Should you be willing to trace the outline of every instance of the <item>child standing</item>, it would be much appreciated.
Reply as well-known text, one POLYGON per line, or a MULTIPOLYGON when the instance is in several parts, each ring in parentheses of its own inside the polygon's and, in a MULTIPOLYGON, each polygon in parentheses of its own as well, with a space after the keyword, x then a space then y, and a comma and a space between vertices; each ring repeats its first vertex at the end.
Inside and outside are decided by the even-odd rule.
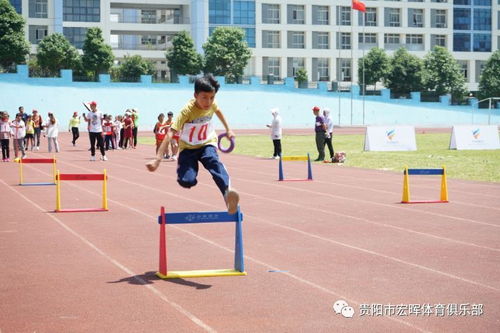
POLYGON ((24 148, 24 141, 26 133, 26 129, 24 121, 22 120, 23 114, 18 112, 15 119, 11 125, 13 138, 13 142, 15 154, 15 158, 25 158, 26 156, 24 148))
POLYGON ((79 137, 79 133, 80 117, 79 117, 77 112, 74 112, 72 117, 69 122, 69 130, 72 134, 72 142, 73 146, 76 146, 76 142, 79 137))
POLYGON ((231 186, 229 176, 224 165, 220 162, 217 152, 217 138, 212 121, 213 114, 216 114, 223 125, 229 138, 234 138, 234 134, 230 129, 223 114, 215 102, 215 97, 220 85, 213 76, 209 74, 196 80, 194 86, 194 98, 187 103, 175 120, 158 150, 156 158, 146 164, 149 171, 155 171, 159 166, 168 145, 176 133, 180 132, 180 151, 178 159, 177 176, 177 181, 183 188, 189 188, 197 184, 198 165, 199 161, 210 173, 224 198, 229 214, 236 213, 240 196, 231 186))
POLYGON ((34 134, 35 138, 36 148, 37 152, 39 150, 41 133, 43 126, 43 121, 37 110, 33 110, 32 113, 32 117, 34 124, 34 134))
POLYGON ((54 145, 55 152, 59 152, 58 135, 59 130, 58 129, 58 122, 53 114, 54 113, 48 113, 48 119, 45 125, 44 126, 46 129, 46 134, 48 141, 48 153, 52 152, 52 145, 54 145))
POLYGON ((9 121, 9 116, 7 113, 3 113, 0 122, 0 136, 2 152, 2 161, 5 162, 9 162, 10 160, 10 149, 9 144, 10 142, 10 138, 12 135, 11 123, 9 121))
POLYGON ((158 121, 155 125, 154 130, 156 141, 156 154, 162 142, 166 135, 166 133, 170 125, 167 125, 165 121, 165 117, 163 113, 160 113, 158 117, 158 121))
POLYGON ((91 111, 87 117, 85 113, 83 115, 85 121, 88 122, 88 127, 90 144, 91 156, 90 161, 95 161, 96 141, 101 154, 101 160, 106 161, 108 160, 105 153, 103 139, 102 134, 102 130, 103 114, 97 110, 97 102, 93 101, 89 103, 91 111))
POLYGON ((115 145, 113 139, 113 130, 114 124, 112 120, 112 116, 111 115, 107 115, 104 121, 103 126, 103 133, 105 136, 105 150, 108 151, 110 147, 110 145, 113 150, 115 149, 115 145))
POLYGON ((127 148, 128 143, 130 143, 130 148, 134 148, 133 127, 133 121, 131 117, 131 113, 127 111, 125 115, 124 124, 124 149, 128 149, 127 148))
POLYGON ((121 140, 122 124, 122 117, 119 115, 115 116, 115 117, 113 129, 114 129, 114 144, 117 150, 120 150, 121 148, 121 143, 120 145, 121 140))
POLYGON ((27 150, 31 142, 31 151, 33 151, 35 146, 34 135, 34 123, 32 119, 32 115, 29 115, 27 119, 26 126, 26 145, 25 150, 27 150))

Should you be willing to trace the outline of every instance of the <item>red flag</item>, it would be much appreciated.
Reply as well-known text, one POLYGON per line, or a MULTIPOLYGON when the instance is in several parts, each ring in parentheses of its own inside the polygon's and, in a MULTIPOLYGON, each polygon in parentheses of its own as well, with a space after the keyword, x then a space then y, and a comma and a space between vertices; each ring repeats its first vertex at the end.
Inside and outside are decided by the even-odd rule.
POLYGON ((364 3, 357 0, 352 0, 352 8, 359 11, 364 12, 366 12, 366 7, 364 3))

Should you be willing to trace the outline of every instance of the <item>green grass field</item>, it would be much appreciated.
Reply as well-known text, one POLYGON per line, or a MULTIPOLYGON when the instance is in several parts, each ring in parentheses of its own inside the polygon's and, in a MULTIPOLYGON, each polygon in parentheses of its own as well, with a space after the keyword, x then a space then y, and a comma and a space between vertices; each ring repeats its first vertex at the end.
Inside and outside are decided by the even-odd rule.
MULTIPOLYGON (((496 182, 500 182, 500 152, 496 150, 464 150, 460 151, 448 149, 449 145, 450 134, 445 133, 441 134, 417 134, 416 137, 418 150, 411 152, 363 152, 364 142, 364 135, 334 135, 334 150, 346 152, 347 156, 346 166, 385 170, 402 171, 405 165, 411 168, 439 168, 443 165, 446 165, 448 177, 452 178, 496 182)), ((232 153, 260 157, 271 157, 273 150, 272 140, 266 135, 242 135, 236 137, 236 148, 232 153)), ((316 158, 317 154, 313 135, 293 135, 283 137, 282 141, 283 155, 304 155, 309 152, 312 160, 316 158)), ((153 144, 153 138, 141 138, 140 143, 153 144)))

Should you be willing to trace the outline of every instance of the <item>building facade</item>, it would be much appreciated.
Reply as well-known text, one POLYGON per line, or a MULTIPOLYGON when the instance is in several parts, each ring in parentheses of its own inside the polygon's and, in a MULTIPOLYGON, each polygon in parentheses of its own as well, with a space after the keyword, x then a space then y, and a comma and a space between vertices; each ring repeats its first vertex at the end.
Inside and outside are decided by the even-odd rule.
POLYGON ((179 31, 188 31, 192 36, 197 50, 201 53, 203 44, 214 29, 219 26, 237 26, 244 30, 253 55, 245 71, 245 75, 265 77, 272 75, 276 78, 293 77, 299 68, 305 68, 311 81, 357 82, 358 61, 372 46, 384 49, 390 54, 402 46, 418 57, 424 57, 436 44, 446 47, 459 62, 471 90, 476 90, 482 68, 492 52, 500 48, 500 0, 366 0, 366 14, 351 9, 351 0, 315 0, 311 1, 299 0, 291 2, 282 0, 9 0, 28 22, 26 32, 35 52, 37 43, 46 35, 55 32, 62 32, 76 47, 81 48, 88 27, 99 26, 103 31, 105 40, 112 46, 115 55, 119 60, 128 54, 137 54, 155 61, 161 77, 169 76, 164 52, 171 46, 171 39, 179 31))

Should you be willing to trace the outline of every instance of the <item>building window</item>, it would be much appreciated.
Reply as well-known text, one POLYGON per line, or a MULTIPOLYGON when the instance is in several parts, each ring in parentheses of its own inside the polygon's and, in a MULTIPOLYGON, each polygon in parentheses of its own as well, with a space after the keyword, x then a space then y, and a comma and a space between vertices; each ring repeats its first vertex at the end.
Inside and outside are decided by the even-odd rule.
POLYGON ((491 34, 474 34, 473 37, 473 51, 476 52, 491 52, 491 34))
POLYGON ((432 9, 431 10, 431 27, 436 28, 446 28, 447 26, 447 15, 446 10, 432 9))
POLYGON ((438 46, 446 47, 446 35, 431 35, 431 48, 435 48, 433 47, 438 46))
POLYGON ((288 40, 287 47, 289 48, 300 49, 304 49, 305 47, 305 33, 303 32, 292 31, 288 31, 288 40))
POLYGON ((454 5, 469 5, 471 4, 471 0, 453 0, 454 5))
POLYGON ((84 22, 100 22, 100 0, 63 0, 63 21, 84 22))
POLYGON ((49 16, 47 15, 48 9, 48 1, 46 0, 29 0, 29 17, 32 18, 46 18, 49 16))
POLYGON ((280 32, 278 31, 262 31, 262 48, 280 48, 280 32))
POLYGON ((305 24, 305 12, 304 5, 289 5, 287 6, 288 14, 287 23, 290 24, 305 24))
POLYGON ((156 10, 141 10, 141 23, 150 24, 155 24, 156 22, 156 10))
POLYGON ((384 34, 384 44, 400 44, 400 35, 398 34, 384 34))
POLYGON ((400 9, 398 8, 385 8, 384 14, 385 16, 385 26, 388 27, 399 27, 401 26, 400 19, 400 9))
POLYGON ((249 47, 254 48, 256 47, 256 32, 255 28, 241 28, 244 30, 245 34, 245 38, 247 43, 249 47))
POLYGON ((339 60, 338 58, 338 66, 337 77, 338 81, 345 81, 343 82, 351 81, 352 74, 351 67, 351 59, 340 58, 339 60))
POLYGON ((255 25, 255 1, 234 1, 233 6, 234 6, 233 11, 233 23, 238 24, 255 25))
POLYGON ((470 52, 471 50, 471 35, 466 33, 455 33, 453 36, 453 51, 458 51, 456 52, 463 51, 470 52))
POLYGON ((64 26, 63 31, 64 36, 68 39, 71 44, 80 50, 83 46, 84 42, 86 38, 87 28, 73 27, 65 27, 64 26))
POLYGON ((327 6, 319 6, 313 5, 312 8, 312 24, 315 25, 329 25, 329 7, 327 6))
POLYGON ((290 77, 295 77, 298 70, 302 68, 304 68, 305 60, 304 58, 289 57, 288 59, 287 57, 287 76, 290 77))
POLYGON ((359 18, 359 25, 363 25, 362 22, 363 16, 365 17, 365 20, 364 25, 367 26, 377 26, 377 8, 366 8, 366 12, 365 15, 360 15, 358 16, 359 18))
POLYGON ((329 33, 327 32, 314 32, 313 31, 312 36, 313 41, 312 46, 313 49, 329 49, 329 33))
POLYGON ((329 59, 327 58, 312 58, 312 78, 313 80, 324 81, 329 81, 330 77, 329 76, 329 59))
POLYGON ((411 51, 420 51, 424 49, 423 39, 423 35, 417 34, 409 34, 407 35, 406 36, 406 48, 411 51))
POLYGON ((449 1, 447 0, 431 0, 431 2, 436 3, 446 3, 449 1))
POLYGON ((35 25, 29 25, 29 40, 31 44, 38 44, 43 38, 47 36, 48 32, 48 28, 47 26, 35 25))
POLYGON ((267 24, 279 24, 280 22, 280 5, 278 4, 262 4, 262 23, 267 24))
POLYGON ((10 0, 11 5, 15 8, 17 13, 20 14, 22 14, 22 0, 10 0))
POLYGON ((351 7, 341 6, 337 6, 337 24, 340 25, 347 26, 351 25, 351 7))
POLYGON ((424 13, 423 9, 417 9, 409 8, 408 11, 408 27, 423 27, 424 25, 424 13))
POLYGON ((339 33, 337 31, 337 49, 351 49, 351 33, 343 33, 345 32, 339 33))
POLYGON ((231 20, 231 0, 209 0, 209 24, 231 24, 230 20, 231 20))
POLYGON ((375 33, 360 33, 358 36, 358 40, 359 44, 377 44, 377 34, 375 33))
POLYGON ((474 23, 474 30, 487 31, 491 31, 491 9, 474 9, 474 19, 473 17, 474 23))
POLYGON ((278 57, 263 57, 263 72, 264 76, 270 75, 274 75, 274 77, 278 78, 282 77, 280 75, 280 58, 278 57))
POLYGON ((453 29, 456 30, 471 30, 471 10, 466 8, 454 8, 454 24, 453 29))
POLYGON ((468 80, 468 61, 466 60, 457 60, 457 62, 459 65, 461 69, 462 74, 466 80, 467 82, 468 80))
POLYGON ((474 5, 477 6, 491 6, 491 0, 474 0, 474 5))

